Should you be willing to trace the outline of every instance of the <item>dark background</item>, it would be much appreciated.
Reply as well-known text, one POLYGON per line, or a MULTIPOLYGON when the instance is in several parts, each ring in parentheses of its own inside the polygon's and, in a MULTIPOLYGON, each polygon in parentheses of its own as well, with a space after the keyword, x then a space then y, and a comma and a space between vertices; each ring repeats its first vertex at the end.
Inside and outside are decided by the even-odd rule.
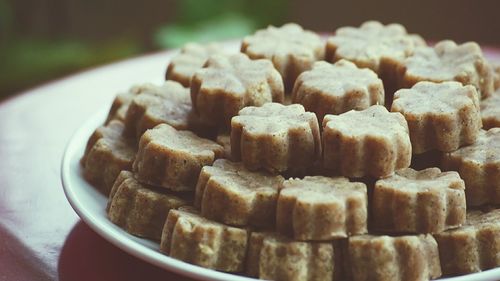
POLYGON ((460 42, 472 40, 484 45, 500 46, 500 0, 414 1, 387 0, 383 1, 356 1, 242 0, 146 0, 142 1, 122 0, 0 0, 0 98, 16 93, 43 82, 93 66, 149 52, 178 47, 189 41, 207 41, 237 38, 270 24, 279 25, 292 20, 309 29, 327 32, 346 25, 358 26, 364 21, 374 19, 385 23, 400 22, 411 32, 420 34, 430 40, 452 39, 460 42))

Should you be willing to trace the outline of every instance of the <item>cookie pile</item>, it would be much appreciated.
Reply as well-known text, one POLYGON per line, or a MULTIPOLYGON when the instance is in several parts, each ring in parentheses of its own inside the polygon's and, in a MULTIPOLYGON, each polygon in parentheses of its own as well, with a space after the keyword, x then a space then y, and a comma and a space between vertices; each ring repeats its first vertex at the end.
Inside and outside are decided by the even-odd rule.
POLYGON ((228 53, 216 45, 189 44, 169 62, 164 85, 143 84, 116 96, 105 124, 90 137, 82 162, 84 177, 109 197, 107 213, 110 220, 131 234, 158 241, 162 252, 174 258, 211 269, 274 280, 425 280, 480 271, 500 266, 500 164, 500 89, 500 70, 486 61, 477 43, 458 44, 444 40, 431 47, 418 35, 410 34, 399 24, 383 25, 377 22, 367 22, 358 27, 342 27, 325 41, 318 35, 295 24, 267 28, 243 39, 240 52, 228 53))

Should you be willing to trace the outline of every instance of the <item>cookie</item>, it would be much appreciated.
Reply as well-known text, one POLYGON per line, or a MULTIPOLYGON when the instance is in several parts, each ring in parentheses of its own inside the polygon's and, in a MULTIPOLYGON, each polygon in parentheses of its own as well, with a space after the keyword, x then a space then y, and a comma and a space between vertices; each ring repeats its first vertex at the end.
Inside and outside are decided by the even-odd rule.
POLYGON ((239 53, 231 55, 214 55, 207 60, 205 67, 197 71, 194 75, 191 82, 191 98, 193 103, 193 107, 198 115, 208 123, 228 127, 233 116, 237 115, 239 110, 247 106, 259 106, 272 101, 279 102, 283 102, 284 96, 284 92, 283 83, 279 74, 270 61, 262 59, 256 60, 251 60, 244 54, 239 53))
POLYGON ((249 276, 267 280, 286 281, 317 280, 340 280, 342 271, 341 269, 340 256, 341 252, 335 243, 317 242, 309 242, 295 241, 285 237, 272 233, 267 233, 253 232, 250 237, 246 265, 247 269, 246 272, 249 276))
POLYGON ((482 119, 483 129, 488 129, 496 127, 500 127, 500 90, 497 90, 493 95, 480 101, 480 111, 482 119))
POLYGON ((106 120, 105 124, 108 124, 112 120, 117 120, 125 123, 125 118, 130 104, 135 96, 139 94, 142 89, 142 86, 133 86, 129 91, 117 94, 113 101, 106 120))
POLYGON ((190 98, 189 91, 180 84, 174 81, 166 81, 162 86, 148 85, 134 98, 129 106, 125 119, 125 134, 129 136, 135 136, 138 141, 142 135, 146 130, 151 129, 160 124, 167 124, 179 130, 186 130, 189 126, 189 118, 192 107, 190 98))
POLYGON ((226 226, 204 218, 191 208, 181 208, 177 210, 171 210, 168 214, 161 238, 160 251, 174 258, 203 267, 228 272, 241 272, 244 270, 247 247, 247 242, 249 234, 246 230, 239 228, 226 226))
POLYGON ((295 80, 302 72, 310 69, 315 61, 324 59, 324 43, 319 36, 313 32, 305 30, 299 25, 293 23, 289 23, 279 27, 270 26, 266 29, 260 30, 253 34, 244 38, 241 45, 241 52, 245 53, 252 59, 266 59, 271 60, 274 66, 282 76, 288 93, 292 90, 295 80))
POLYGON ((401 114, 388 112, 384 106, 374 105, 362 111, 351 111, 338 115, 326 115, 323 121, 323 133, 322 137, 323 153, 323 167, 333 173, 348 177, 359 178, 369 176, 377 178, 389 176, 396 170, 409 167, 411 160, 412 151, 407 122, 401 114))
POLYGON ((180 131, 166 124, 161 124, 152 129, 146 131, 142 136, 139 143, 139 149, 135 160, 133 164, 133 170, 136 175, 138 180, 144 183, 152 185, 166 188, 173 191, 194 191, 198 176, 203 166, 211 165, 215 159, 220 158, 223 153, 223 148, 216 143, 210 140, 201 138, 189 131, 180 131))
POLYGON ((474 143, 478 136, 482 125, 478 93, 474 87, 470 85, 464 86, 460 83, 456 82, 445 82, 437 83, 424 81, 416 84, 410 89, 403 89, 399 90, 395 93, 391 111, 402 113, 408 123, 413 154, 420 154, 435 149, 444 152, 450 152, 456 150, 460 147, 474 143))
POLYGON ((377 181, 373 192, 371 209, 374 228, 381 231, 395 233, 438 233, 448 229, 459 227, 465 222, 466 211, 465 184, 457 172, 443 172, 438 168, 430 168, 420 171, 408 168, 396 171, 395 175, 377 181))
POLYGON ((496 90, 500 89, 500 64, 497 64, 493 66, 494 76, 494 86, 495 90, 496 90))
POLYGON ((278 232, 302 241, 324 241, 367 233, 367 188, 364 183, 356 182, 350 182, 348 178, 340 177, 334 178, 319 176, 307 176, 302 179, 290 179, 285 181, 278 198, 276 222, 278 232))
POLYGON ((450 170, 457 171, 465 182, 466 188, 466 197, 468 206, 480 206, 486 204, 500 204, 500 128, 493 128, 486 131, 482 130, 476 142, 469 146, 461 148, 453 152, 444 154, 442 168, 445 170, 450 170))
POLYGON ((398 78, 401 88, 408 88, 421 81, 430 81, 434 82, 455 81, 460 82, 464 85, 471 85, 475 87, 482 98, 486 98, 492 94, 494 89, 493 73, 489 64, 485 59, 478 44, 473 42, 469 42, 458 45, 454 41, 445 40, 437 43, 433 48, 429 47, 421 47, 416 49, 413 55, 405 59, 399 67, 398 74, 398 78))
POLYGON ((349 267, 348 275, 352 281, 390 281, 395 280, 416 281, 434 279, 441 276, 441 271, 437 241, 430 235, 409 236, 411 235, 397 237, 385 236, 362 235, 358 236, 350 237, 348 243, 347 256, 349 267))
POLYGON ((223 53, 222 48, 219 44, 213 43, 202 45, 195 43, 189 43, 181 48, 180 53, 172 58, 168 66, 165 76, 166 80, 173 80, 178 82, 185 87, 190 87, 190 81, 195 72, 202 68, 207 60, 212 55, 223 53))
POLYGON ((87 144, 85 153, 81 161, 83 168, 83 177, 90 182, 106 195, 108 195, 118 174, 123 170, 131 170, 134 159, 136 153, 136 149, 133 140, 123 136, 124 124, 117 120, 111 120, 108 124, 97 128, 90 138, 87 144))
POLYGON ((383 83, 373 71, 369 69, 361 69, 351 62, 345 60, 341 60, 332 64, 323 61, 315 63, 312 69, 304 72, 297 78, 292 95, 292 102, 302 104, 306 110, 316 113, 319 121, 321 122, 326 114, 340 114, 352 110, 362 110, 376 104, 384 105, 384 92, 383 83))
POLYGON ((453 275, 466 274, 476 272, 500 266, 500 209, 487 212, 477 211, 472 211, 467 213, 467 220, 465 225, 459 228, 434 235, 439 246, 441 266, 444 275, 453 275))
POLYGON ((230 138, 230 134, 228 133, 219 133, 217 136, 215 141, 224 148, 223 158, 231 160, 233 160, 231 153, 231 147, 230 138))
POLYGON ((273 176, 263 172, 252 172, 246 169, 242 163, 236 163, 223 159, 214 161, 213 166, 205 166, 201 171, 196 188, 195 205, 197 208, 201 209, 201 213, 204 217, 230 225, 241 226, 251 226, 261 228, 273 228, 275 224, 276 205, 280 188, 284 179, 280 176, 273 176))
POLYGON ((233 117, 231 124, 231 149, 233 158, 237 161, 241 160, 249 170, 263 169, 273 173, 288 171, 301 172, 310 167, 315 160, 319 158, 321 150, 319 127, 317 119, 314 113, 306 112, 302 105, 294 104, 286 106, 278 103, 269 103, 259 107, 247 107, 239 111, 238 116, 233 117))
POLYGON ((168 213, 170 209, 174 209, 191 204, 190 202, 177 196, 152 187, 141 184, 134 177, 132 172, 126 171, 122 171, 117 178, 110 193, 107 209, 107 216, 112 222, 121 227, 130 234, 151 239, 156 241, 160 241, 162 231, 168 213))

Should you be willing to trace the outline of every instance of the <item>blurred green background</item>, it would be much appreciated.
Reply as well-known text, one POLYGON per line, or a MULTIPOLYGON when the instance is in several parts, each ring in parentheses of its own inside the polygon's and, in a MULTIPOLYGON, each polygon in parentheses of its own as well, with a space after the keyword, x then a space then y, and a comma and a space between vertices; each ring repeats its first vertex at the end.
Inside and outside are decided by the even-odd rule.
POLYGON ((355 0, 351 1, 245 0, 147 0, 143 1, 127 0, 0 0, 0 99, 47 81, 90 67, 149 52, 178 47, 189 41, 202 42, 240 37, 270 24, 278 25, 290 21, 298 22, 307 28, 318 31, 331 31, 343 25, 358 25, 364 21, 374 19, 387 23, 399 22, 405 25, 409 31, 419 33, 430 40, 451 39, 459 41, 473 40, 485 44, 496 46, 500 45, 500 0, 461 1, 406 1, 391 0, 369 1, 355 0))

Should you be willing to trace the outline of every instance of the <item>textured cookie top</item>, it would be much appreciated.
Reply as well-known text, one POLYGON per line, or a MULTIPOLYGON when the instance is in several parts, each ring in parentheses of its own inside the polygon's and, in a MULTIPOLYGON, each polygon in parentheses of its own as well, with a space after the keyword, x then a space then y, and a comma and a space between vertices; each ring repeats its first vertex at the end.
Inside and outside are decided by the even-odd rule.
POLYGON ((180 53, 171 60, 167 70, 166 77, 169 80, 175 80, 187 87, 190 83, 190 79, 194 73, 202 67, 211 55, 222 53, 221 48, 218 44, 214 43, 203 45, 195 43, 187 43, 180 51, 180 53))
POLYGON ((347 59, 355 62, 361 67, 368 67, 376 71, 378 71, 381 58, 386 57, 400 60, 412 54, 415 46, 425 45, 425 42, 419 37, 415 35, 409 35, 404 27, 399 24, 394 24, 384 25, 376 21, 369 21, 362 24, 359 28, 353 27, 343 27, 336 30, 335 35, 329 38, 327 42, 327 48, 335 48, 335 57, 347 59))
POLYGON ((500 209, 496 209, 488 212, 478 211, 480 210, 469 211, 467 214, 467 218, 464 227, 470 226, 475 227, 477 227, 489 225, 493 225, 500 226, 500 209))
POLYGON ((483 121, 483 128, 488 129, 494 127, 500 127, 500 90, 497 90, 493 95, 487 98, 482 100, 480 104, 482 121, 483 121))
POLYGON ((408 191, 421 191, 440 190, 448 188, 455 189, 459 189, 463 190, 465 188, 462 180, 457 172, 443 172, 438 168, 430 168, 419 171, 409 168, 396 171, 395 174, 387 178, 377 181, 377 185, 388 186, 408 191))
POLYGON ((451 158, 458 158, 464 161, 471 162, 478 165, 488 165, 486 164, 500 165, 500 128, 493 128, 487 131, 481 130, 480 134, 477 140, 474 144, 459 149, 455 151, 448 154, 451 158))
POLYGON ((266 29, 257 31, 254 35, 246 36, 243 40, 241 50, 246 53, 251 57, 264 57, 268 58, 277 57, 285 57, 291 55, 299 57, 303 57, 316 60, 320 58, 323 54, 323 43, 320 37, 313 32, 304 30, 301 26, 293 23, 289 23, 279 27, 270 26, 266 29))
POLYGON ((295 196, 301 200, 318 202, 336 200, 342 200, 345 196, 349 197, 355 194, 366 194, 366 185, 359 182, 350 182, 348 178, 342 177, 333 177, 335 178, 319 176, 307 176, 302 179, 291 179, 284 181, 282 190, 279 196, 295 196))
POLYGON ((326 115, 323 121, 323 129, 334 129, 342 133, 344 137, 361 137, 368 136, 389 138, 392 141, 393 136, 398 135, 408 135, 408 128, 406 120, 400 113, 394 112, 388 112, 384 106, 374 105, 362 111, 356 111, 352 110, 340 115, 326 115))
POLYGON ((394 96, 394 101, 392 106, 392 110, 406 113, 421 114, 438 114, 440 115, 453 114, 462 108, 472 105, 479 110, 479 96, 475 88, 470 85, 463 86, 458 82, 447 82, 437 83, 424 81, 416 84, 410 89, 402 89, 397 91, 394 96))

